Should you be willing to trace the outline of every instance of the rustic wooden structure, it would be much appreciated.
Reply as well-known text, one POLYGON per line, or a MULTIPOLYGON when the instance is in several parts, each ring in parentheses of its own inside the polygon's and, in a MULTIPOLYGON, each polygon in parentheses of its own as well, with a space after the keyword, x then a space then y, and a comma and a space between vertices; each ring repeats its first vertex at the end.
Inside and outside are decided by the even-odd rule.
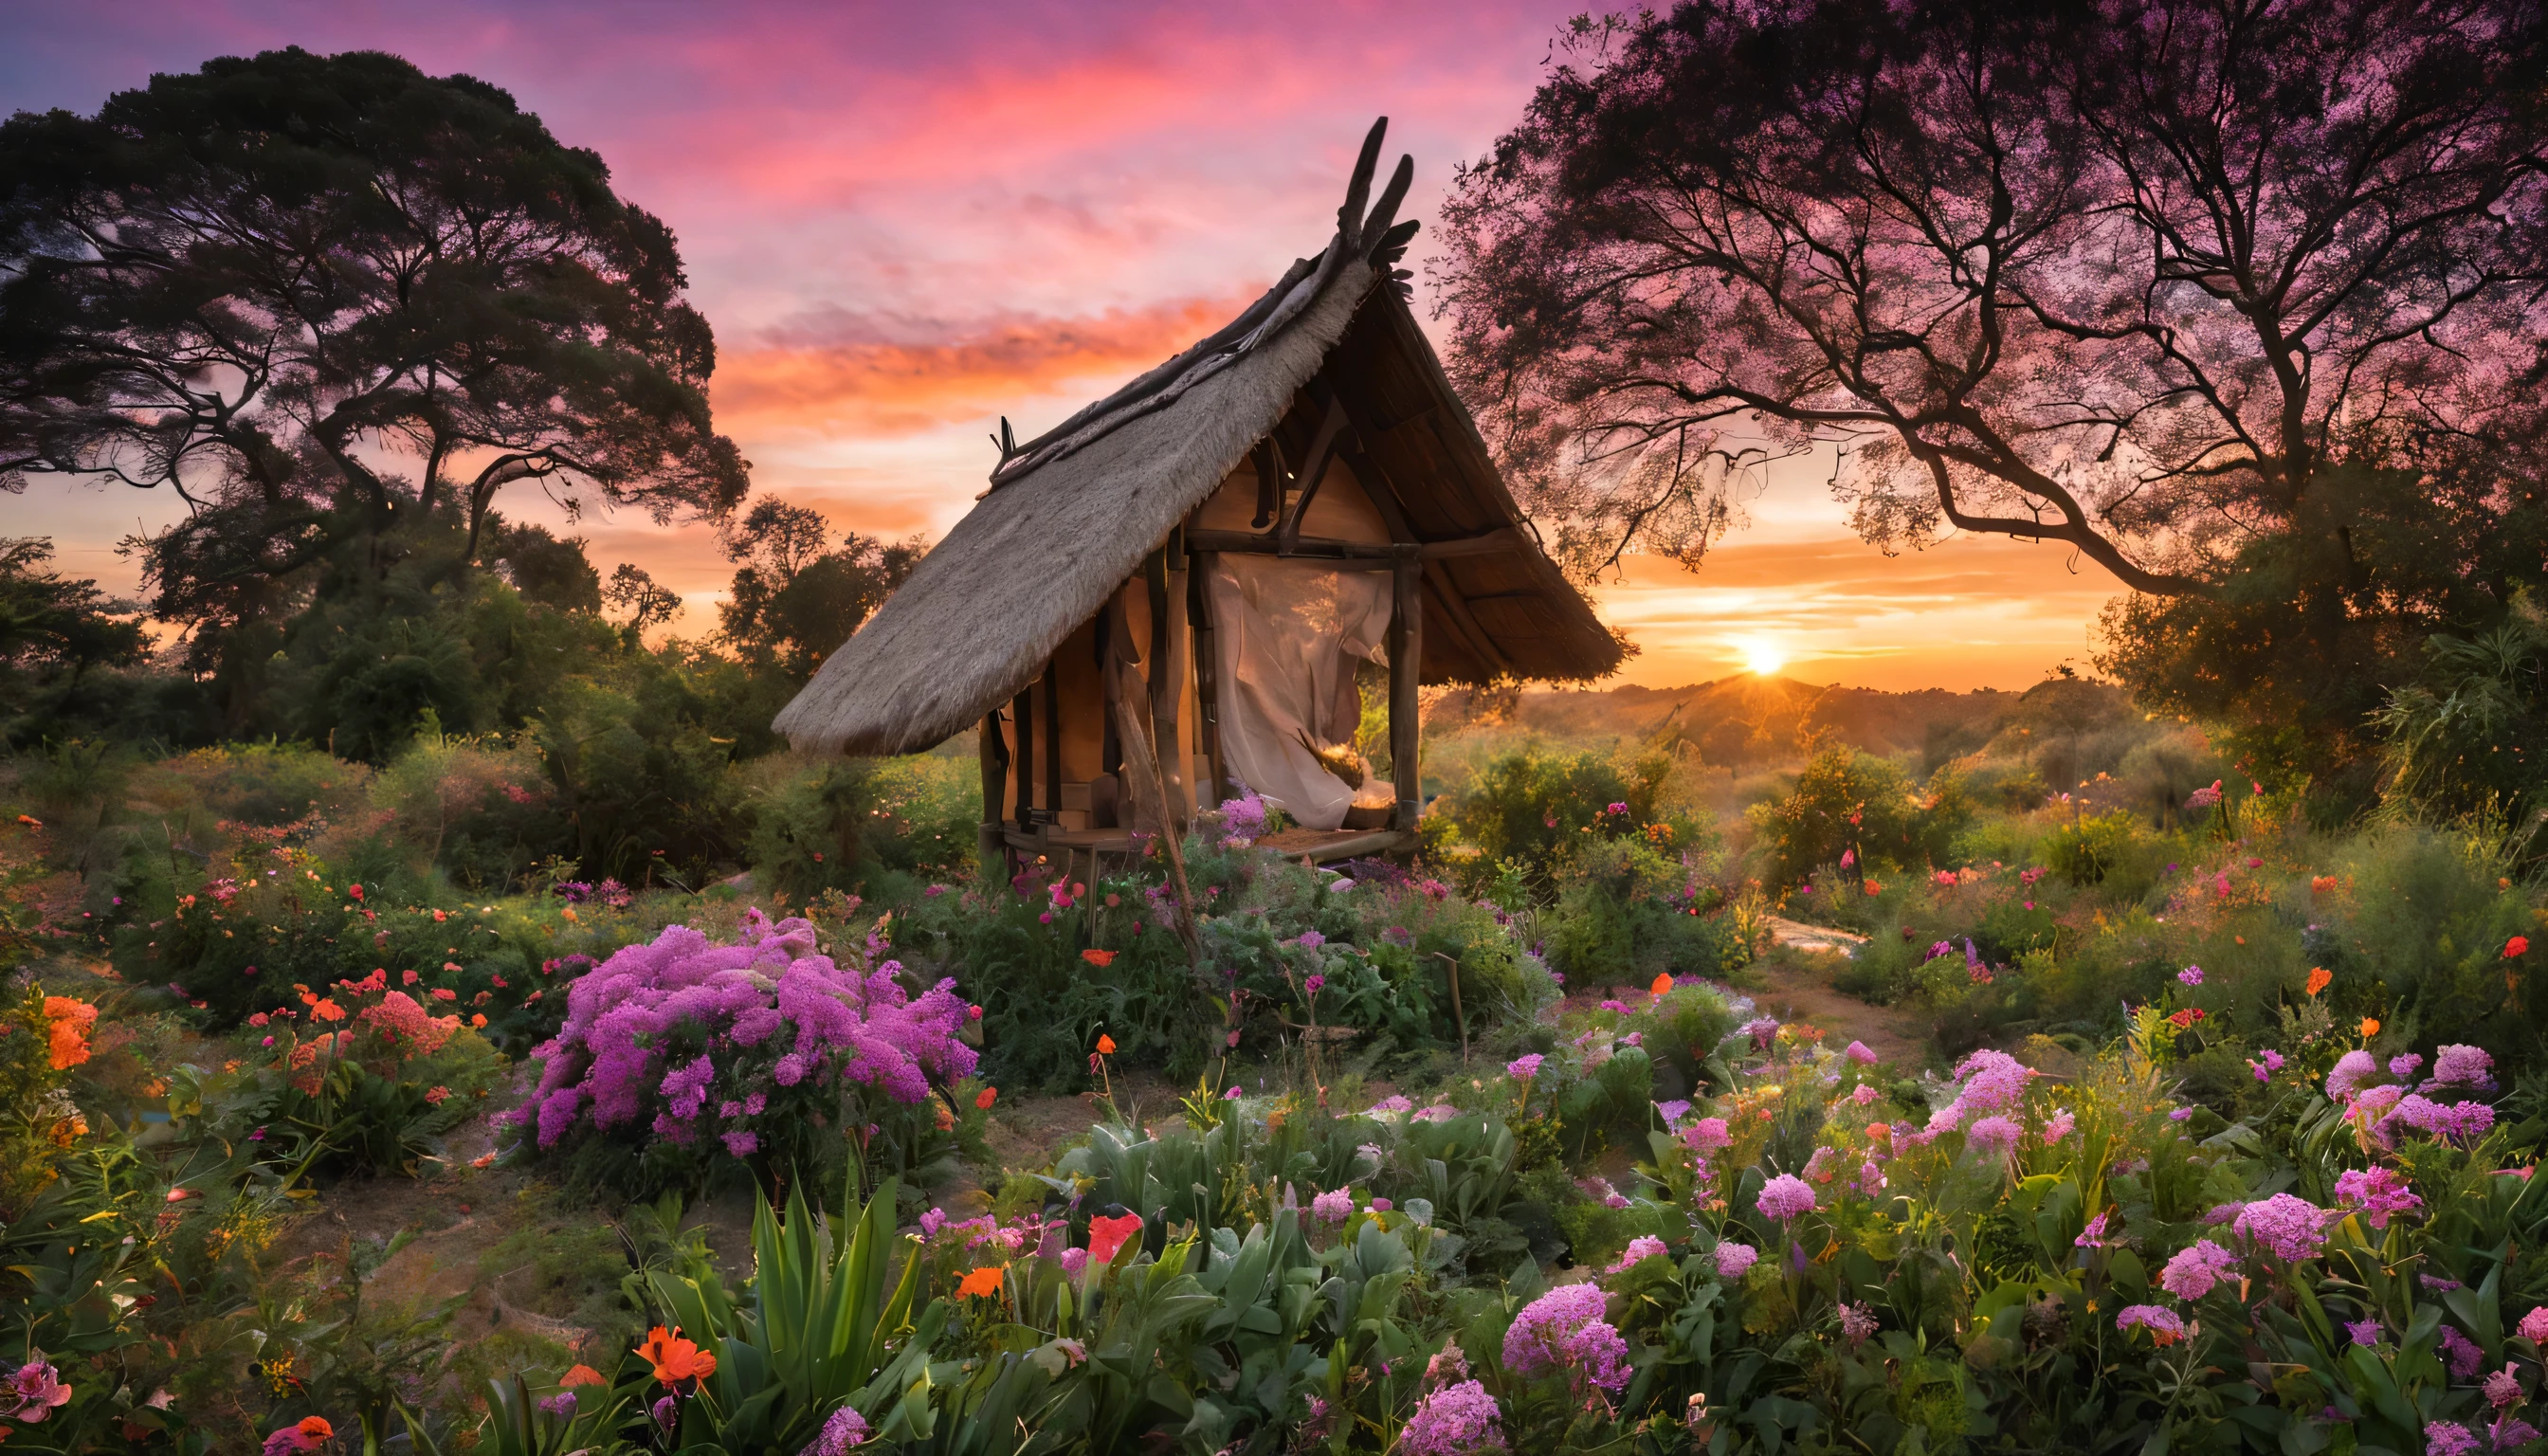
POLYGON ((916 751, 979 724, 985 868, 1005 854, 1061 861, 1134 848, 1134 825, 1183 824, 1232 791, 1220 733, 1232 691, 1205 578, 1219 553, 1272 556, 1341 573, 1388 573, 1388 707, 1394 794, 1386 805, 1355 808, 1337 829, 1286 831, 1271 846, 1320 862, 1410 848, 1419 807, 1418 683, 1595 679, 1616 668, 1622 648, 1539 547, 1409 307, 1400 258, 1416 225, 1394 221, 1413 168, 1405 157, 1375 203, 1369 196, 1386 119, 1367 137, 1332 238, 1225 327, 1023 446, 1003 434, 990 489, 859 633, 833 655, 774 724, 800 749, 874 754, 916 751))

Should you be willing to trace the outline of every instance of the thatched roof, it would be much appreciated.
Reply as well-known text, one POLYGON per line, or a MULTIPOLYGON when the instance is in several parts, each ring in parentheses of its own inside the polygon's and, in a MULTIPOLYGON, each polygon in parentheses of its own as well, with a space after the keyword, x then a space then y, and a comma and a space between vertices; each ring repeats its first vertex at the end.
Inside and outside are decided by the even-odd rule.
POLYGON ((1394 223, 1413 168, 1404 156, 1376 205, 1364 212, 1386 119, 1368 136, 1333 237, 1318 257, 1302 260, 1231 323, 1022 447, 1006 443, 989 492, 777 717, 773 726, 800 749, 888 755, 932 746, 979 720, 1034 680, 1052 654, 1293 410, 1297 396, 1322 369, 1373 417, 1355 421, 1368 461, 1395 481, 1419 540, 1445 543, 1441 560, 1427 547, 1424 682, 1597 678, 1616 668, 1621 648, 1535 543, 1402 296, 1404 273, 1393 270, 1415 225, 1394 223))

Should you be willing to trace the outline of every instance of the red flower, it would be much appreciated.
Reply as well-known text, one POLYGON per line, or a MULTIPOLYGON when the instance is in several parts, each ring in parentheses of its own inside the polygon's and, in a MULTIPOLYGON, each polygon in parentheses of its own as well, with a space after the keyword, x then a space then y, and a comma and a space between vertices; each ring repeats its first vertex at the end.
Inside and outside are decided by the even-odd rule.
POLYGON ((987 1110, 993 1106, 997 1097, 997 1087, 986 1087, 977 1096, 975 1100, 975 1106, 980 1109, 987 1110))
POLYGON ((2507 941, 2503 955, 2509 958, 2516 958, 2525 956, 2530 945, 2525 937, 2516 935, 2507 941))
POLYGON ((1080 958, 1091 965, 1103 968, 1108 967, 1119 953, 1112 951, 1091 948, 1080 953, 1080 958))
POLYGON ((1127 1240, 1139 1233, 1144 1225, 1138 1215, 1128 1214, 1114 1219, 1102 1216, 1091 1219, 1089 1253, 1091 1263, 1108 1264, 1127 1240))

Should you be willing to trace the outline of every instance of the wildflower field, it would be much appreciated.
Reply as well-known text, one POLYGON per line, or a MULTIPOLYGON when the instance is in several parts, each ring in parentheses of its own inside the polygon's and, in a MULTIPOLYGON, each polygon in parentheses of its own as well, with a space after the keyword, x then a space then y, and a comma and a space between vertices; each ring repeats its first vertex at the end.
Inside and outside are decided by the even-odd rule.
MULTIPOLYGON (((372 810, 409 780, 275 749, 131 769, 119 810, 20 765, 5 839, 8 909, 5 1427, 9 1451, 643 1453, 1053 1452, 2516 1451, 2534 1444, 2548 1320, 2548 1191, 2531 1176, 2548 1124, 2535 955, 2543 892, 2501 834, 2400 818, 2315 829, 2308 802, 2222 779, 2160 804, 2122 775, 2056 795, 1991 748, 1926 775, 1848 748, 1717 788, 1685 751, 1565 747, 1483 728, 1450 735, 1421 857, 1312 869, 1252 844, 1278 818, 1250 797, 1202 816, 1185 846, 1199 950, 1189 954, 1156 858, 1109 864, 1096 882, 873 858, 856 881, 789 888, 769 866, 732 881, 585 882, 569 864, 473 891, 372 810), (325 788, 260 809, 235 786, 285 775, 325 788), (1851 947, 1846 955, 1781 943, 1798 922, 1851 947)), ((925 786, 943 759, 881 770, 925 786)))

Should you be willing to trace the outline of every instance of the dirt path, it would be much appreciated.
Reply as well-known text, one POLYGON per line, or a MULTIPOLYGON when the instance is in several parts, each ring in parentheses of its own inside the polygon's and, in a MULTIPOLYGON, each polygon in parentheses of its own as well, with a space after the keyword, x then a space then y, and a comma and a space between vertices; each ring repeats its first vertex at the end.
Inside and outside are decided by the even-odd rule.
POLYGON ((1923 1017, 1899 1008, 1875 1006, 1836 990, 1831 983, 1835 972, 1846 966, 1851 950, 1866 943, 1866 936, 1773 917, 1771 927, 1775 949, 1753 966, 1766 983, 1752 993, 1764 1011, 1782 1020, 1800 1020, 1817 1027, 1842 1046, 1853 1040, 1863 1042, 1881 1058, 1908 1072, 1921 1066, 1929 1056, 1928 1029, 1923 1017))

